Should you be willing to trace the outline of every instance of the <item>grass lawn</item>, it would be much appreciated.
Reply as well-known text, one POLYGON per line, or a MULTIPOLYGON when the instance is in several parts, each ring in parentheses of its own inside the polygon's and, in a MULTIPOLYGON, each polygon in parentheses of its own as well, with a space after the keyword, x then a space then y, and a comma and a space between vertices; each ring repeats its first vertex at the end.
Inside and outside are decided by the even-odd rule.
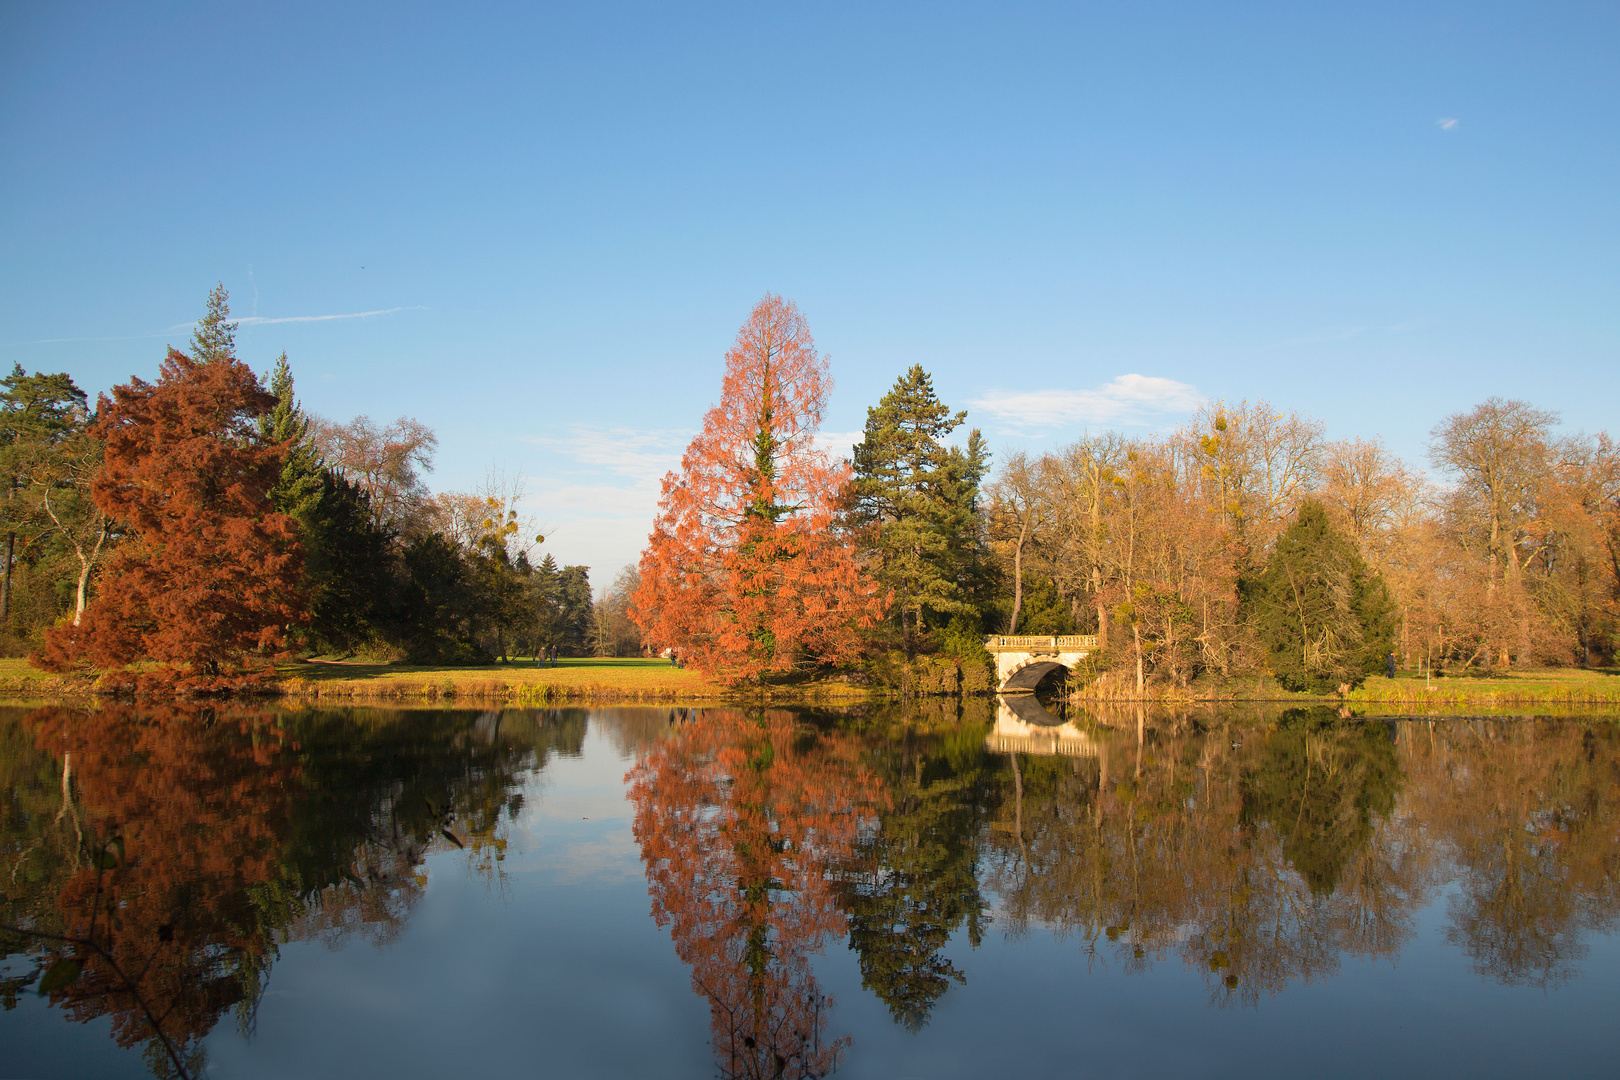
POLYGON ((561 692, 548 696, 571 697, 594 691, 605 692, 604 696, 716 696, 723 690, 693 670, 673 667, 667 660, 631 658, 559 658, 556 666, 536 666, 533 659, 474 667, 442 667, 313 660, 282 666, 282 684, 287 693, 337 696, 344 687, 357 694, 361 687, 372 686, 382 693, 438 688, 442 696, 465 696, 491 693, 499 687, 522 693, 551 688, 561 692))
MULTIPOLYGON (((327 699, 438 699, 515 700, 524 702, 567 701, 675 701, 754 695, 712 682, 695 670, 675 667, 663 659, 617 658, 560 658, 555 666, 536 666, 532 659, 477 667, 423 667, 314 660, 282 667, 281 690, 289 697, 327 699)), ((777 700, 866 699, 867 691, 838 678, 800 676, 768 687, 763 696, 777 700)))
MULTIPOLYGON (((553 702, 671 702, 757 696, 710 682, 695 670, 672 667, 667 660, 631 658, 560 658, 556 667, 537 667, 532 660, 475 667, 409 666, 314 660, 283 665, 279 689, 287 698, 337 703, 369 701, 494 701, 538 704, 553 702)), ((1620 670, 1524 669, 1497 676, 1454 675, 1428 680, 1402 671, 1395 679, 1374 675, 1342 701, 1347 705, 1409 711, 1415 706, 1489 710, 1531 706, 1620 709, 1620 670)), ((22 658, 0 659, 0 692, 38 698, 90 693, 95 679, 90 675, 56 675, 35 670, 22 658)), ((837 677, 799 675, 769 686, 762 696, 775 701, 831 702, 869 700, 869 690, 837 677)), ((1264 686, 1240 678, 1188 699, 1214 701, 1339 701, 1336 696, 1320 698, 1286 694, 1266 680, 1264 686)))
POLYGON ((1427 680, 1421 675, 1401 672, 1393 679, 1381 675, 1368 677, 1363 685, 1350 693, 1347 700, 1352 703, 1436 702, 1461 704, 1500 705, 1541 703, 1556 704, 1620 704, 1620 675, 1609 669, 1556 668, 1552 669, 1522 669, 1499 675, 1449 675, 1427 680))

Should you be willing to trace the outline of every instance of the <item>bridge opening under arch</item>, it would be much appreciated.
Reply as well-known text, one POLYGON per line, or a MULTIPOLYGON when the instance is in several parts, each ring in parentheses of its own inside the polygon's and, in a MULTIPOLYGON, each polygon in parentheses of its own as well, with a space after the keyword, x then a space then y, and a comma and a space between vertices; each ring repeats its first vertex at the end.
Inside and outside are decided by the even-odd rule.
POLYGON ((1045 683, 1057 682, 1067 678, 1070 672, 1067 666, 1056 661, 1033 661, 1017 669, 1004 680, 1001 687, 1002 693, 1018 693, 1024 691, 1035 691, 1045 683))

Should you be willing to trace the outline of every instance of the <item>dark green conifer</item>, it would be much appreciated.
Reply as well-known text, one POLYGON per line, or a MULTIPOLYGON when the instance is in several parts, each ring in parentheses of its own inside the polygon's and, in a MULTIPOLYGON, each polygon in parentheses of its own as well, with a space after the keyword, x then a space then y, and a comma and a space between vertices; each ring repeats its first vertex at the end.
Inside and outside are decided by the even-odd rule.
POLYGON ((1288 691, 1328 692, 1341 685, 1357 686, 1383 663, 1385 655, 1393 648, 1394 606, 1382 578, 1366 564, 1351 542, 1332 528, 1322 504, 1307 500, 1300 508, 1298 516, 1278 540, 1262 575, 1243 584, 1244 601, 1273 673, 1288 691))
POLYGON ((0 382, 0 475, 0 528, 4 529, 4 546, 0 556, 0 623, 10 616, 12 576, 19 536, 26 538, 41 527, 33 500, 24 497, 27 472, 63 440, 82 431, 88 415, 86 395, 67 373, 29 375, 20 364, 15 364, 12 372, 0 382))
POLYGON ((948 448, 941 441, 965 420, 965 411, 953 413, 937 398, 928 373, 914 364, 868 414, 863 440, 854 450, 851 517, 864 530, 879 582, 894 590, 894 606, 907 655, 916 653, 919 635, 929 615, 977 614, 970 585, 978 552, 977 497, 989 457, 976 430, 970 437, 968 449, 948 448))
POLYGON ((322 464, 310 432, 310 421, 295 399, 293 380, 285 351, 278 357, 266 388, 278 399, 275 408, 259 420, 260 433, 267 441, 285 444, 286 448, 280 481, 270 494, 276 509, 306 524, 323 497, 322 464))

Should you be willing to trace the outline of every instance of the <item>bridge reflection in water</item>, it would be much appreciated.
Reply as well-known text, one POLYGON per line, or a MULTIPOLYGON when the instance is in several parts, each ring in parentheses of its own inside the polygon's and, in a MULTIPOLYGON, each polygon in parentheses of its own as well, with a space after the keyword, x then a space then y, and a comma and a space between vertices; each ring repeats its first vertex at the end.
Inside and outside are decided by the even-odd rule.
POLYGON ((998 753, 1021 753, 1045 756, 1058 755, 1081 758, 1097 758, 1099 751, 1098 743, 1088 733, 1054 715, 1033 695, 1020 694, 999 696, 996 721, 985 742, 987 750, 998 753))

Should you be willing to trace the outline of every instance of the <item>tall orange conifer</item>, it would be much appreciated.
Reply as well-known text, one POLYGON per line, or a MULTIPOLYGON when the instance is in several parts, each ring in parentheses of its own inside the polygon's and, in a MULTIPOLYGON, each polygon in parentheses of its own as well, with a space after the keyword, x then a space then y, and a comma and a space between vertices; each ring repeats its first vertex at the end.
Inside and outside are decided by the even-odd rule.
POLYGON ((665 476, 656 523, 640 562, 641 584, 633 598, 632 615, 654 646, 667 647, 705 672, 732 681, 757 679, 767 672, 789 670, 808 656, 834 663, 854 658, 860 647, 860 631, 882 615, 884 601, 862 571, 851 540, 836 521, 836 506, 849 478, 848 466, 817 449, 814 440, 831 386, 826 360, 817 353, 806 323, 793 303, 769 294, 756 305, 727 354, 721 398, 686 451, 680 471, 665 476))
POLYGON ((305 618, 300 597, 301 555, 293 519, 274 511, 268 494, 278 479, 284 446, 265 442, 253 422, 276 404, 248 367, 230 354, 199 360, 171 348, 155 384, 134 379, 100 398, 91 433, 105 444, 104 466, 90 489, 97 506, 133 534, 106 565, 97 595, 77 625, 65 624, 47 632, 45 648, 32 659, 40 666, 60 670, 82 661, 116 669, 146 659, 165 666, 148 680, 199 691, 223 689, 270 673, 269 660, 285 649, 285 627, 305 618))

